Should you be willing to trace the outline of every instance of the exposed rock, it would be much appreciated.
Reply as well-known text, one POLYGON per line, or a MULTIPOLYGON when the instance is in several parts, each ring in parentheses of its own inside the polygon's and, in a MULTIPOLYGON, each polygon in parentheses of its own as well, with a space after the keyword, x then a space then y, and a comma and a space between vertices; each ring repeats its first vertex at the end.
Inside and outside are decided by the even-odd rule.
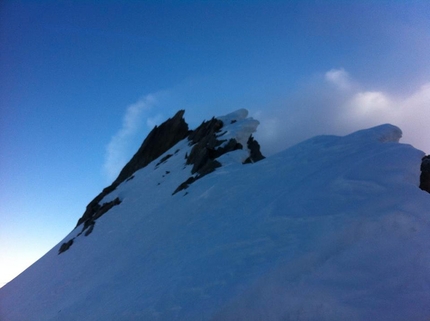
POLYGON ((254 139, 252 135, 248 138, 247 146, 250 151, 250 155, 244 162, 244 164, 250 163, 254 163, 259 161, 265 158, 262 154, 260 150, 260 146, 258 142, 254 139))
POLYGON ((74 241, 74 239, 72 239, 67 242, 63 243, 60 247, 58 255, 59 254, 60 254, 69 249, 73 243, 74 241))
POLYGON ((220 131, 220 130, 223 126, 223 122, 220 120, 213 117, 210 121, 204 121, 199 127, 194 130, 189 134, 188 138, 192 145, 200 142, 204 139, 206 139, 206 141, 210 140, 215 133, 220 131))
POLYGON ((183 117, 185 110, 181 110, 176 113, 174 117, 169 119, 158 127, 156 125, 154 128, 149 134, 139 149, 129 162, 126 164, 113 184, 119 185, 121 183, 135 172, 144 167, 164 153, 180 141, 187 137, 189 133, 188 126, 183 117))
POLYGON ((93 230, 95 225, 95 221, 92 221, 92 222, 86 231, 84 235, 87 236, 92 233, 93 230))
POLYGON ((189 178, 178 186, 172 194, 173 195, 180 191, 188 188, 190 184, 192 184, 196 179, 196 177, 189 177, 189 178))
POLYGON ((121 200, 117 197, 112 201, 104 203, 103 203, 93 217, 94 220, 100 217, 108 211, 113 207, 120 204, 121 202, 121 200))
POLYGON ((194 145, 190 153, 187 158, 186 165, 193 165, 191 172, 193 174, 198 173, 198 176, 201 177, 215 170, 215 168, 222 166, 218 161, 215 161, 216 158, 230 151, 242 148, 242 145, 238 144, 235 139, 230 139, 226 145, 222 147, 219 146, 227 140, 218 140, 217 133, 219 133, 223 125, 222 121, 218 119, 212 118, 210 121, 204 122, 194 131, 190 133, 189 138, 191 144, 194 145))
POLYGON ((100 206, 101 205, 97 204, 98 206, 94 208, 97 208, 91 218, 90 218, 84 222, 84 224, 82 232, 86 230, 90 226, 94 225, 96 219, 97 219, 103 215, 107 212, 113 207, 120 204, 121 200, 117 197, 112 201, 104 203, 100 206))
POLYGON ((114 190, 121 183, 132 176, 136 171, 144 167, 167 151, 168 150, 181 140, 187 137, 189 133, 188 125, 183 118, 185 110, 181 110, 176 113, 174 117, 169 119, 159 126, 155 126, 144 141, 139 149, 129 162, 124 167, 115 181, 111 185, 107 187, 87 205, 86 211, 78 221, 77 226, 85 222, 91 222, 100 207, 99 203, 103 198, 114 190))
MULTIPOLYGON (((187 179, 185 182, 181 183, 173 193, 174 194, 189 187, 189 185, 206 175, 212 172, 217 168, 223 165, 218 161, 216 159, 229 152, 244 148, 242 144, 238 143, 234 138, 229 139, 228 141, 224 139, 218 139, 227 132, 220 132, 224 125, 222 121, 213 117, 210 121, 203 122, 196 130, 191 132, 188 138, 191 145, 193 145, 189 155, 186 155, 186 165, 193 165, 191 173, 196 175, 187 179)), ((260 145, 253 139, 252 134, 248 140, 248 147, 250 150, 249 162, 255 162, 264 158, 260 151, 260 145)), ((231 123, 235 123, 234 119, 231 123)))
POLYGON ((166 156, 162 157, 158 163, 156 164, 156 168, 157 167, 161 164, 165 162, 172 156, 174 155, 170 154, 167 154, 166 156))
POLYGON ((99 203, 103 198, 115 189, 117 185, 113 184, 103 189, 103 191, 87 205, 86 210, 82 216, 78 221, 77 226, 78 226, 83 223, 92 219, 94 215, 100 208, 101 207, 99 203))
POLYGON ((186 165, 193 165, 191 172, 192 174, 196 174, 196 176, 188 178, 185 182, 181 183, 173 193, 174 194, 184 189, 188 188, 188 186, 196 180, 213 171, 222 164, 214 159, 220 155, 216 148, 222 144, 225 140, 218 140, 216 135, 223 126, 223 121, 213 118, 209 121, 205 121, 197 128, 189 134, 188 138, 190 142, 190 145, 193 145, 189 155, 186 155, 186 165))
MULTIPOLYGON (((186 164, 189 165, 193 165, 191 172, 193 174, 197 173, 202 174, 202 169, 215 158, 212 154, 213 154, 216 147, 220 145, 223 141, 218 141, 215 134, 222 128, 223 124, 220 120, 213 118, 209 121, 204 121, 195 131, 191 132, 188 138, 191 145, 194 145, 187 157, 186 164)), ((208 167, 214 167, 209 165, 208 167)), ((207 169, 204 170, 207 172, 207 169)))
MULTIPOLYGON (((146 166, 182 140, 187 137, 192 147, 190 153, 185 155, 187 165, 192 165, 191 172, 192 176, 184 182, 180 184, 173 194, 181 190, 185 189, 196 180, 212 172, 222 164, 216 159, 228 152, 244 148, 235 138, 221 139, 227 130, 220 132, 224 125, 222 120, 214 118, 208 121, 204 121, 199 127, 192 131, 189 131, 188 126, 183 117, 185 110, 180 110, 175 116, 169 119, 159 126, 155 126, 146 138, 137 152, 124 167, 114 182, 103 190, 100 194, 89 203, 84 213, 77 223, 77 226, 84 224, 83 231, 89 227, 93 228, 95 220, 101 216, 114 206, 120 203, 119 199, 100 205, 103 198, 114 190, 120 184, 125 181, 133 178, 133 174, 138 170, 146 166)), ((246 144, 251 154, 243 163, 251 163, 256 162, 264 158, 260 151, 260 147, 251 134, 246 144)), ((163 157, 156 165, 156 167, 167 161, 173 155, 169 154, 163 157)), ((246 117, 247 111, 241 109, 242 114, 236 116, 246 117)), ((234 119, 232 120, 226 120, 227 124, 233 124, 238 121, 234 119)), ((243 138, 240 142, 244 143, 243 138)))
POLYGON ((430 155, 428 155, 422 158, 421 169, 420 182, 420 186, 419 186, 421 189, 426 191, 430 193, 430 155))

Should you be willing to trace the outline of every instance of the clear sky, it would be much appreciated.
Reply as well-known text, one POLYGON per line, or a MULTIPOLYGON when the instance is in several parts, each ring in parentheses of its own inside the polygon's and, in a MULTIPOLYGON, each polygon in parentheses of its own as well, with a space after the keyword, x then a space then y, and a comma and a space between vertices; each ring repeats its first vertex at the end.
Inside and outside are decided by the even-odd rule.
POLYGON ((309 137, 320 134, 346 134, 352 131, 389 122, 400 127, 405 135, 403 140, 430 154, 430 1, 118 1, 5 1, 0 6, 0 286, 19 273, 45 253, 70 232, 90 201, 115 178, 121 168, 137 149, 151 128, 171 116, 179 109, 186 109, 185 118, 192 128, 203 120, 246 107, 261 123, 257 137, 265 154, 269 155, 309 137))

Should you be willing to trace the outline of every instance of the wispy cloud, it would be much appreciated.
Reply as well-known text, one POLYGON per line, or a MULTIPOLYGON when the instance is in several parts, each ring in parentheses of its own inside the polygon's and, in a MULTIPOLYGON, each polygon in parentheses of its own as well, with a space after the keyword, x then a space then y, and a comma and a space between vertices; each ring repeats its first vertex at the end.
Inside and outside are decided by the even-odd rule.
POLYGON ((348 73, 342 68, 340 69, 333 69, 325 73, 325 80, 328 82, 333 84, 343 90, 348 90, 352 88, 352 82, 350 77, 348 73))
POLYGON ((276 107, 255 112, 253 116, 260 120, 261 124, 256 135, 262 144, 263 150, 268 154, 274 153, 310 137, 321 134, 327 134, 344 135, 356 130, 374 126, 384 123, 391 123, 401 128, 403 132, 402 142, 409 143, 426 152, 430 153, 430 128, 427 123, 430 118, 430 82, 425 83, 408 94, 398 95, 392 93, 366 88, 365 84, 358 83, 343 69, 333 69, 318 77, 317 80, 308 84, 286 99, 276 107))
POLYGON ((356 92, 345 105, 345 112, 348 119, 362 126, 373 125, 386 122, 394 124, 400 127, 403 132, 403 142, 410 143, 428 153, 430 152, 430 142, 428 138, 430 135, 430 129, 427 122, 430 118, 430 81, 416 89, 410 95, 404 96, 397 96, 393 94, 379 91, 368 91, 356 92))
MULTIPOLYGON (((250 99, 239 95, 231 97, 231 103, 220 102, 213 97, 214 86, 199 86, 195 83, 187 83, 168 90, 146 96, 127 108, 123 117, 121 128, 112 138, 106 149, 105 162, 103 168, 106 175, 110 180, 115 179, 121 169, 136 151, 143 139, 154 126, 165 120, 165 115, 171 115, 179 109, 187 109, 187 123, 197 126, 205 118, 222 115, 233 110, 238 106, 249 108, 252 116, 261 122, 255 135, 261 146, 264 154, 269 155, 314 136, 323 134, 344 135, 357 130, 387 123, 391 123, 400 127, 404 133, 401 142, 412 144, 430 154, 430 127, 426 124, 430 118, 430 81, 406 94, 398 94, 377 90, 357 81, 344 68, 330 70, 311 78, 310 81, 282 100, 275 103, 263 103, 261 108, 250 104, 250 99), (207 87, 212 88, 209 93, 207 87)), ((221 93, 223 88, 218 88, 221 93)))
POLYGON ((118 132, 112 137, 106 148, 105 161, 103 167, 104 172, 108 179, 112 180, 116 178, 122 168, 129 159, 133 151, 130 150, 130 144, 134 137, 140 132, 143 127, 147 129, 152 129, 162 118, 161 114, 157 114, 153 115, 153 109, 159 102, 159 96, 163 95, 159 93, 157 94, 150 94, 144 97, 127 107, 122 120, 122 126, 118 132), (143 120, 146 116, 146 122, 143 120))

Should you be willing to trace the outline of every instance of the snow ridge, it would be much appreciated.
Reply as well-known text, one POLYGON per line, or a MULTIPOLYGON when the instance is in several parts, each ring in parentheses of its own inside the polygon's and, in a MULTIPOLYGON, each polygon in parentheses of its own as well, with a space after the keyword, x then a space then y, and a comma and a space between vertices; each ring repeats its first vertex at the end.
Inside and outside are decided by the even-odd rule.
MULTIPOLYGON (((80 231, 76 228, 64 240, 76 239, 69 251, 57 255, 61 243, 14 280, 0 289, 0 319, 9 321, 30 320, 158 320, 357 320, 427 320, 430 316, 430 239, 429 194, 418 188, 422 153, 409 145, 397 143, 402 131, 391 125, 384 125, 343 136, 317 136, 252 165, 242 165, 242 155, 235 164, 230 156, 242 153, 242 149, 233 150, 216 159, 228 162, 172 196, 175 187, 189 178, 193 165, 185 163, 195 145, 185 138, 115 188, 99 202, 104 204, 118 199, 122 202, 97 219, 97 226, 88 237, 76 237, 80 231)), ((217 119, 223 122, 225 137, 237 139, 242 129, 248 134, 256 123, 241 110, 217 119)))

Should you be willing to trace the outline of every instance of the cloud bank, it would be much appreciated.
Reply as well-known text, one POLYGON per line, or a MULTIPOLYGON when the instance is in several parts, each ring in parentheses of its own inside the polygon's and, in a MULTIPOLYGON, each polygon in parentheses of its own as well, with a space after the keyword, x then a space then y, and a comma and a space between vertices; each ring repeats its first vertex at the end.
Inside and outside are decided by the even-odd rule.
POLYGON ((386 123, 390 123, 401 128, 403 132, 402 142, 411 144, 427 153, 430 153, 430 127, 427 123, 430 119, 430 81, 406 95, 398 95, 387 92, 365 88, 365 85, 358 83, 343 69, 332 69, 308 83, 294 94, 272 108, 253 111, 253 116, 260 120, 261 124, 256 135, 262 146, 262 151, 269 155, 314 136, 324 134, 344 135, 354 131, 386 123))
POLYGON ((262 151, 267 156, 273 154, 311 137, 318 135, 345 135, 354 131, 386 123, 390 123, 401 128, 403 132, 402 143, 409 143, 430 154, 430 127, 427 123, 430 118, 430 82, 401 95, 374 89, 358 82, 344 68, 328 70, 312 78, 298 89, 275 102, 262 101, 253 105, 254 95, 249 97, 243 93, 228 92, 223 86, 208 85, 208 82, 186 82, 168 90, 148 95, 126 108, 121 128, 112 138, 106 148, 106 154, 103 169, 107 179, 113 180, 140 145, 143 139, 153 127, 166 119, 165 115, 172 116, 178 109, 186 109, 186 120, 192 128, 198 126, 204 118, 208 119, 214 116, 219 116, 240 108, 250 109, 250 115, 261 122, 254 137, 260 142, 262 151))

